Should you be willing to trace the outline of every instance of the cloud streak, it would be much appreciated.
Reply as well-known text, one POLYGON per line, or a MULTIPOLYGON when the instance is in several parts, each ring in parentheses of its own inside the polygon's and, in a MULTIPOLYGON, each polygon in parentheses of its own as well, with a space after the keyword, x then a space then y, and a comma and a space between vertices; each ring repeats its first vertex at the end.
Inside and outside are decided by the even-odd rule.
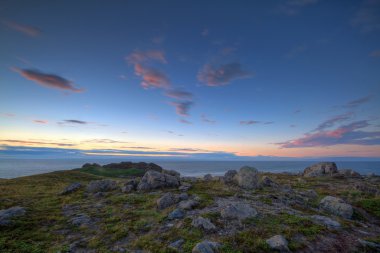
POLYGON ((193 102, 189 101, 183 101, 181 102, 171 102, 170 104, 175 107, 176 111, 177 114, 181 116, 189 116, 189 111, 191 107, 193 104, 193 102))
POLYGON ((231 62, 233 63, 223 64, 217 66, 209 64, 204 65, 202 69, 199 72, 197 76, 199 81, 200 81, 208 86, 221 86, 226 85, 233 81, 237 79, 242 79, 251 77, 251 73, 247 72, 248 71, 243 70, 241 64, 237 62, 231 62))
POLYGON ((371 125, 365 120, 362 121, 358 121, 345 125, 339 127, 333 130, 327 131, 320 131, 312 133, 305 134, 303 137, 285 142, 277 143, 281 148, 294 148, 317 147, 323 147, 337 145, 342 144, 365 145, 380 145, 380 131, 371 131, 373 132, 359 130, 371 125))
POLYGON ((36 83, 45 87, 76 92, 82 92, 85 90, 74 87, 72 82, 60 76, 53 74, 48 74, 37 70, 25 69, 13 68, 13 70, 17 72, 22 76, 28 80, 34 81, 36 83))
POLYGON ((314 130, 312 131, 320 131, 324 130, 333 126, 337 123, 345 121, 350 119, 353 117, 353 113, 351 112, 349 112, 344 114, 335 116, 323 122, 314 130))
POLYGON ((192 100, 193 96, 193 94, 189 92, 181 90, 173 89, 165 92, 165 94, 168 98, 169 97, 182 100, 192 100))
POLYGON ((142 80, 141 84, 144 89, 155 88, 165 88, 163 89, 169 88, 170 84, 169 78, 162 72, 157 69, 150 67, 144 66, 140 64, 136 64, 135 67, 135 74, 139 76, 141 76, 142 80))
POLYGON ((354 100, 350 101, 345 105, 343 106, 349 108, 354 108, 359 106, 368 102, 372 99, 372 96, 370 95, 354 100))
POLYGON ((31 26, 24 24, 17 23, 12 21, 4 21, 3 23, 9 28, 24 34, 32 37, 36 37, 40 35, 41 34, 41 30, 39 28, 31 26))

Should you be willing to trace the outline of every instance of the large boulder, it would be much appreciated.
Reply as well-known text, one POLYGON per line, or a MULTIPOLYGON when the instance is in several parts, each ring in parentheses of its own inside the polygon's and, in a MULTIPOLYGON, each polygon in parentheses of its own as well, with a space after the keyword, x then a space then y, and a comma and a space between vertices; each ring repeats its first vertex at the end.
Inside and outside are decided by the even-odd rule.
POLYGON ((331 214, 339 216, 345 218, 349 219, 352 217, 353 213, 353 209, 351 205, 346 203, 341 199, 336 197, 330 196, 325 196, 320 202, 319 207, 323 210, 331 214))
POLYGON ((12 223, 12 219, 16 217, 19 217, 25 215, 26 211, 25 208, 19 206, 15 206, 7 209, 0 210, 0 226, 4 226, 11 225, 12 223))
POLYGON ((221 246, 221 244, 217 242, 213 242, 206 240, 205 240, 201 242, 197 244, 196 244, 192 250, 192 253, 213 253, 218 252, 218 250, 221 246))
POLYGON ((271 249, 281 252, 290 252, 289 248, 288 247, 288 242, 285 238, 284 236, 280 235, 276 235, 266 240, 267 243, 271 249))
POLYGON ((338 172, 339 174, 344 176, 345 177, 361 177, 361 175, 357 172, 351 169, 340 169, 338 172))
POLYGON ((256 209, 252 208, 249 204, 243 203, 231 203, 221 209, 220 213, 221 213, 222 218, 229 219, 234 219, 243 220, 249 218, 255 217, 258 213, 257 213, 256 209))
POLYGON ((223 182, 226 184, 230 184, 234 183, 234 177, 236 176, 237 172, 236 170, 229 170, 224 174, 223 178, 223 182))
POLYGON ((165 193, 162 197, 157 200, 157 208, 161 210, 171 206, 177 203, 178 202, 178 198, 173 193, 169 192, 167 193, 165 193))
POLYGON ((209 219, 201 217, 196 217, 198 218, 194 218, 192 222, 192 226, 203 229, 203 230, 208 231, 212 231, 216 229, 216 227, 209 219))
POLYGON ((99 192, 106 192, 114 190, 118 188, 116 181, 108 179, 104 179, 102 180, 98 180, 90 181, 90 182, 87 187, 87 191, 90 192, 94 193, 99 192))
POLYGON ((306 177, 317 177, 329 175, 330 176, 339 172, 338 171, 336 164, 333 162, 320 162, 304 169, 303 176, 306 177))
POLYGON ((78 190, 82 187, 82 184, 78 182, 74 182, 76 183, 73 183, 64 188, 62 192, 61 191, 60 195, 64 195, 69 194, 78 190))
POLYGON ((164 188, 177 187, 181 184, 180 183, 179 179, 175 176, 170 175, 151 170, 146 172, 140 182, 137 188, 140 191, 148 191, 148 190, 164 188))
POLYGON ((247 166, 243 166, 235 176, 234 178, 236 182, 238 185, 239 186, 245 189, 256 189, 259 185, 259 181, 258 172, 256 168, 247 166))

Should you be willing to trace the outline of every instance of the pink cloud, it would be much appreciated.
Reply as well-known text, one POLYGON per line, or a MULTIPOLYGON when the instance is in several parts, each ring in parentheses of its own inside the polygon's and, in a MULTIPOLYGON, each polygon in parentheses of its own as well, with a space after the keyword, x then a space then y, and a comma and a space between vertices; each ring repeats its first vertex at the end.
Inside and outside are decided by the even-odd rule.
POLYGON ((41 34, 41 30, 35 27, 23 24, 18 23, 11 21, 5 21, 4 24, 10 28, 14 30, 22 33, 29 36, 35 37, 41 34))
POLYGON ((181 116, 189 116, 189 110, 193 103, 189 101, 184 101, 186 102, 171 102, 170 104, 175 107, 176 111, 177 114, 181 116))
POLYGON ((170 82, 167 76, 163 73, 156 69, 151 67, 147 67, 140 64, 135 64, 135 74, 142 77, 142 80, 141 85, 146 89, 153 87, 158 88, 167 88, 170 86, 170 82))
MULTIPOLYGON (((184 119, 180 119, 179 122, 185 124, 193 124, 189 121, 184 119)), ((183 136, 181 135, 180 135, 178 136, 183 136)))
POLYGON ((33 120, 34 123, 42 124, 46 124, 49 122, 46 120, 33 120))
POLYGON ((146 51, 136 51, 132 53, 128 56, 126 58, 127 62, 131 64, 135 64, 145 62, 151 60, 159 61, 159 62, 163 63, 167 63, 164 52, 159 50, 150 50, 146 51))
POLYGON ((166 91, 165 95, 172 98, 184 100, 191 100, 193 96, 192 93, 186 91, 173 89, 171 90, 166 91))
POLYGON ((249 72, 242 70, 241 63, 236 63, 221 64, 223 65, 216 66, 208 64, 204 65, 204 66, 198 74, 198 80, 209 86, 219 86, 226 85, 232 81, 237 79, 241 79, 250 77, 251 75, 249 72))
POLYGON ((68 90, 74 92, 82 92, 85 90, 74 87, 72 82, 60 76, 53 74, 51 74, 43 73, 37 70, 36 70, 14 68, 12 69, 20 74, 20 75, 29 80, 36 82, 36 83, 46 87, 64 90, 68 90))

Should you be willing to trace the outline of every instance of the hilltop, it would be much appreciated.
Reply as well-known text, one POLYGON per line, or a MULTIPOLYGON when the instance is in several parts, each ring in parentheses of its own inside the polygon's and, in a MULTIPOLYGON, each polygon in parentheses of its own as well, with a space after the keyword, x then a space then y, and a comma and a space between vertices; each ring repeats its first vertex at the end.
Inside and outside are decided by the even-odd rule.
POLYGON ((287 174, 262 173, 251 167, 244 167, 237 171, 231 170, 221 177, 206 175, 202 178, 182 177, 178 172, 166 170, 154 164, 142 163, 122 163, 109 165, 86 164, 82 168, 0 181, 0 252, 202 252, 380 252, 380 176, 362 176, 351 170, 339 170, 334 163, 321 163, 305 168, 304 173, 299 175, 287 174))

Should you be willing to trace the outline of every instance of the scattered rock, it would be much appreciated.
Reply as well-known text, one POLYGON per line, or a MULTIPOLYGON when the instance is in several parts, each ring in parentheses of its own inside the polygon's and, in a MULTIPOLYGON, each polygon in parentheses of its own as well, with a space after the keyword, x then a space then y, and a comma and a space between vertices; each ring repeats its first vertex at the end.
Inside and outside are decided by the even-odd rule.
POLYGON ((233 204, 229 204, 221 210, 221 216, 226 219, 234 219, 243 220, 247 218, 255 217, 258 214, 257 211, 248 204, 242 203, 231 203, 233 204))
POLYGON ((198 181, 198 178, 197 177, 185 176, 187 177, 182 177, 181 179, 182 181, 186 181, 189 182, 194 183, 198 181))
POLYGON ((80 214, 76 214, 73 218, 70 219, 71 224, 75 225, 73 226, 78 226, 78 227, 82 226, 86 226, 90 224, 91 222, 91 218, 87 215, 82 213, 78 213, 80 214))
POLYGON ((263 187, 270 187, 277 188, 279 185, 275 182, 269 177, 267 176, 263 176, 260 181, 260 186, 263 187))
POLYGON ((315 222, 315 223, 326 226, 327 228, 334 229, 339 229, 341 226, 342 225, 338 222, 328 217, 319 215, 313 215, 309 217, 315 222))
POLYGON ((98 180, 92 181, 88 184, 87 189, 88 192, 93 192, 91 193, 100 192, 105 192, 114 190, 118 188, 116 181, 108 179, 104 179, 102 180, 98 180))
POLYGON ((205 180, 203 181, 211 181, 213 178, 211 174, 208 174, 204 175, 203 179, 205 180))
POLYGON ((205 240, 201 242, 195 245, 196 246, 192 249, 192 253, 213 253, 217 252, 220 247, 221 247, 221 244, 217 242, 213 242, 206 240, 205 240))
POLYGON ((209 219, 201 217, 196 217, 198 218, 194 218, 191 224, 191 225, 195 227, 200 228, 206 231, 212 231, 216 229, 216 227, 209 219))
POLYGON ((60 194, 60 195, 64 195, 69 194, 76 191, 82 187, 82 184, 78 182, 74 182, 76 183, 73 183, 64 188, 64 189, 60 194))
POLYGON ((162 188, 177 187, 179 186, 179 179, 175 176, 173 176, 155 171, 151 170, 153 171, 150 171, 146 172, 142 179, 137 188, 140 191, 145 191, 149 190, 162 188))
POLYGON ((359 243, 365 247, 367 247, 371 249, 376 250, 375 252, 380 252, 380 244, 363 240, 359 238, 358 241, 359 243))
POLYGON ((184 192, 188 191, 191 187, 191 184, 190 183, 182 182, 180 187, 178 189, 183 192, 184 192))
POLYGON ((129 193, 134 191, 134 189, 133 185, 126 185, 122 187, 121 190, 123 193, 129 193))
POLYGON ((361 177, 361 175, 357 172, 351 169, 341 169, 337 172, 341 175, 344 175, 346 177, 353 177, 358 178, 356 177, 361 177))
POLYGON ((325 196, 321 201, 319 205, 321 209, 325 211, 334 215, 340 216, 344 218, 350 219, 352 217, 353 213, 353 209, 351 205, 346 203, 341 199, 336 197, 330 196, 325 196))
POLYGON ((288 247, 288 242, 285 238, 284 236, 280 235, 276 235, 272 237, 266 240, 266 241, 270 248, 281 252, 290 252, 289 248, 288 247))
POLYGON ((336 164, 333 162, 320 162, 304 169, 303 176, 306 177, 317 177, 329 175, 330 176, 339 172, 338 171, 336 164))
POLYGON ((180 176, 180 173, 174 170, 167 170, 163 169, 162 172, 162 173, 177 177, 179 180, 180 176))
POLYGON ((224 174, 223 178, 223 182, 227 184, 231 184, 234 183, 234 179, 235 181, 234 177, 236 176, 237 172, 236 170, 229 170, 224 174))
POLYGON ((19 206, 15 206, 7 209, 0 210, 0 226, 4 226, 11 225, 12 223, 12 219, 16 217, 24 216, 26 212, 25 208, 19 206))
POLYGON ((171 206, 177 203, 178 201, 178 199, 173 193, 169 192, 167 193, 165 193, 162 197, 157 200, 157 208, 161 210, 171 206))
POLYGON ((182 193, 178 195, 178 197, 179 201, 188 200, 189 199, 189 195, 186 193, 182 193))
POLYGON ((168 219, 183 219, 185 216, 185 212, 181 209, 177 209, 173 210, 170 214, 169 212, 168 219))
POLYGON ((238 185, 239 186, 245 189, 254 189, 258 187, 259 181, 258 176, 258 172, 256 168, 247 166, 243 166, 239 171, 234 177, 238 185))
POLYGON ((180 251, 182 247, 183 243, 184 245, 185 240, 181 238, 182 239, 179 239, 173 242, 168 245, 168 248, 172 249, 176 251, 180 251))
POLYGON ((179 201, 178 208, 185 210, 190 210, 197 206, 198 204, 199 206, 199 202, 198 202, 195 200, 185 200, 180 202, 179 201))
POLYGON ((364 184, 364 183, 357 182, 352 185, 352 189, 360 191, 367 194, 375 195, 379 195, 380 191, 377 187, 372 186, 364 184))

